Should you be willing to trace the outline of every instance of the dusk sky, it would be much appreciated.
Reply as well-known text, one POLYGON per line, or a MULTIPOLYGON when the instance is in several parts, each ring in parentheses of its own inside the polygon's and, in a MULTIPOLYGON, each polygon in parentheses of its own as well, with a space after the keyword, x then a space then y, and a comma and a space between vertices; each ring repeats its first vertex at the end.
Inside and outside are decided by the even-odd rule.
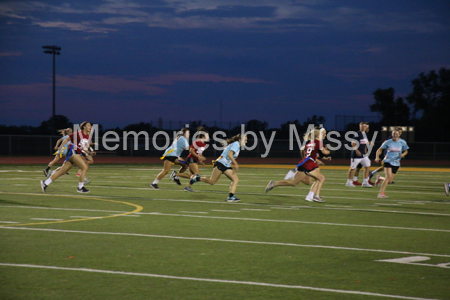
POLYGON ((356 115, 375 116, 368 107, 374 102, 372 94, 376 89, 394 87, 397 96, 403 96, 412 91, 411 81, 421 73, 450 67, 450 0, 337 1, 317 0, 191 0, 115 0, 39 1, 2 0, 0 4, 0 125, 38 125, 52 115, 52 56, 43 52, 43 45, 56 45, 62 47, 61 54, 56 57, 56 114, 66 115, 75 124, 86 120, 108 128, 141 122, 156 122, 160 117, 165 121, 246 121, 256 119, 268 122, 271 128, 297 118, 301 123, 314 114, 326 116, 326 126, 334 127, 335 115, 356 115), (224 108, 220 116, 220 99, 224 108))

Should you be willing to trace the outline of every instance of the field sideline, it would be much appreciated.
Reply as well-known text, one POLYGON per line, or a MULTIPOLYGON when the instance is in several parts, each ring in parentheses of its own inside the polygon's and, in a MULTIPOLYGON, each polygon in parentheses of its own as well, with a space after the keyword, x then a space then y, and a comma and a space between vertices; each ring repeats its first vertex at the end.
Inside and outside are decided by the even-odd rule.
MULTIPOLYGON (((166 177, 160 183, 161 190, 153 190, 149 185, 161 169, 161 164, 96 164, 89 169, 88 176, 92 183, 86 186, 92 193, 76 194, 77 179, 73 170, 50 185, 44 195, 38 183, 45 178, 42 173, 43 165, 0 165, 1 186, 0 191, 0 299, 293 299, 450 299, 450 197, 445 197, 443 183, 450 181, 450 169, 403 167, 386 192, 388 199, 376 199, 378 189, 344 187, 348 166, 326 166, 322 168, 327 179, 321 195, 327 202, 322 204, 303 201, 309 188, 302 184, 294 188, 277 188, 266 194, 264 188, 270 179, 282 179, 291 166, 242 164, 238 173, 240 178, 236 195, 243 200, 239 203, 226 203, 229 181, 224 175, 216 185, 194 184, 194 193, 185 192, 166 177)), ((212 171, 209 166, 200 170, 206 176, 212 171)))

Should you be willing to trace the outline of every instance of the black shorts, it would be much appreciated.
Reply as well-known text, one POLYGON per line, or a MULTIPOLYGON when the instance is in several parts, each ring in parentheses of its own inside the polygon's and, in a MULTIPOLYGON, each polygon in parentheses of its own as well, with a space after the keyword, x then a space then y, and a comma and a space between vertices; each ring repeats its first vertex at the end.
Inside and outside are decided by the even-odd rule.
POLYGON ((302 166, 297 167, 297 170, 300 172, 305 172, 303 173, 308 174, 310 172, 311 172, 317 168, 318 167, 313 167, 313 168, 309 170, 307 169, 302 165, 302 166))
POLYGON ((186 164, 197 163, 195 164, 199 163, 193 159, 195 158, 191 157, 188 157, 186 161, 186 164))
POLYGON ((389 163, 384 163, 384 168, 387 169, 385 168, 390 168, 392 169, 392 173, 395 174, 396 174, 399 168, 399 166, 393 166, 389 163))
POLYGON ((214 165, 214 167, 217 167, 219 171, 221 171, 223 173, 228 170, 232 169, 231 167, 227 167, 221 163, 219 162, 215 162, 214 165))
POLYGON ((166 156, 165 155, 164 160, 167 160, 173 163, 179 158, 175 156, 166 156))

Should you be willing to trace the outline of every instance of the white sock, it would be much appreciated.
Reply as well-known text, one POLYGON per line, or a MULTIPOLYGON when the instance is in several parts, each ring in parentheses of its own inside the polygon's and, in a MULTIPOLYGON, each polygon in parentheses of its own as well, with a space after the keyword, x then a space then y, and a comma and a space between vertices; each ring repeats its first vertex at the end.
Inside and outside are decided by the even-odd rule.
POLYGON ((152 184, 156 184, 160 181, 158 179, 155 179, 152 184))
POLYGON ((369 178, 364 178, 363 181, 364 183, 368 183, 369 178))
POLYGON ((309 192, 307 197, 309 198, 313 198, 314 197, 314 193, 313 192, 309 192))
POLYGON ((353 180, 349 179, 348 178, 347 183, 351 183, 352 181, 353 180))
POLYGON ((44 184, 48 186, 48 185, 52 183, 52 179, 50 178, 48 178, 48 179, 44 181, 44 184))
POLYGON ((78 189, 81 189, 84 185, 84 183, 83 182, 79 182, 78 187, 78 189))
POLYGON ((353 178, 353 181, 357 181, 358 179, 357 175, 356 177, 355 175, 353 178))

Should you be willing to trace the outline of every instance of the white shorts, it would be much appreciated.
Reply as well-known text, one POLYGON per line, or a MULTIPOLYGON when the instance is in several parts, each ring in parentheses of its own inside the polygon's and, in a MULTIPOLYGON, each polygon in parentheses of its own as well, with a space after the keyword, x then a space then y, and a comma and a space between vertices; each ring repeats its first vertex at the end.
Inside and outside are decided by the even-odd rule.
POLYGON ((357 165, 360 164, 364 167, 370 167, 371 165, 370 159, 367 157, 362 157, 364 158, 359 158, 351 159, 351 169, 356 169, 357 165))

